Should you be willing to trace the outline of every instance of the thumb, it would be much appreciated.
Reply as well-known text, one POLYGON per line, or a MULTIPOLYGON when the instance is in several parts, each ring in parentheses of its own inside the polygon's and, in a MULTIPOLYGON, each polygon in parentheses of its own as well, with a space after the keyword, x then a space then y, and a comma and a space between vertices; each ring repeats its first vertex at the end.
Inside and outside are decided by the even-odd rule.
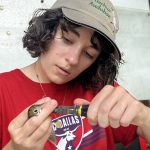
POLYGON ((80 98, 76 98, 74 101, 74 105, 85 105, 90 104, 90 102, 84 99, 80 98))

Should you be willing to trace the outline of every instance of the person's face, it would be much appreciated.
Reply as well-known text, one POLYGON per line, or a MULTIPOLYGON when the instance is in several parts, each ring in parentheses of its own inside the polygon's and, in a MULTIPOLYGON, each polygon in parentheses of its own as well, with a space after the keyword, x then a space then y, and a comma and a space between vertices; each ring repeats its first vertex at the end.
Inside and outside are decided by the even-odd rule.
POLYGON ((72 80, 75 78, 86 69, 93 64, 96 59, 100 53, 100 45, 97 39, 94 40, 94 44, 92 44, 91 40, 92 34, 93 36, 94 31, 90 29, 82 27, 75 28, 75 32, 70 31, 61 33, 63 32, 58 28, 58 29, 54 38, 49 45, 48 50, 39 57, 39 69, 41 72, 42 79, 43 79, 47 82, 52 82, 58 84, 62 84, 72 80))

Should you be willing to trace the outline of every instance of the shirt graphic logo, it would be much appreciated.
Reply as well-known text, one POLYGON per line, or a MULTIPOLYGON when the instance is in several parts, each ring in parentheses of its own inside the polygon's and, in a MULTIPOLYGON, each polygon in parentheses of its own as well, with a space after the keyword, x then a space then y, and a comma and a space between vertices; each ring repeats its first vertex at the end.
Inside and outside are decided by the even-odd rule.
POLYGON ((57 146, 56 144, 57 150, 74 150, 78 149, 79 146, 81 142, 83 134, 83 125, 82 120, 80 116, 68 115, 64 115, 66 116, 62 116, 53 120, 53 129, 55 133, 57 141, 57 146))

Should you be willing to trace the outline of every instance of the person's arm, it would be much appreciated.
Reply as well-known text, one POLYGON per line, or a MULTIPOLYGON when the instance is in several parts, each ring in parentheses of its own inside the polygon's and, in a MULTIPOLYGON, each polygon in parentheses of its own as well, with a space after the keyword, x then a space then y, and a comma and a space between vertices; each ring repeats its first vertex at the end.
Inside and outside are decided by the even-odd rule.
POLYGON ((141 116, 140 114, 139 118, 142 118, 143 121, 141 123, 140 122, 138 127, 137 130, 138 135, 139 135, 145 138, 148 143, 150 144, 150 108, 144 105, 143 107, 143 111, 141 112, 141 116), (143 115, 142 113, 143 112, 143 115))
POLYGON ((11 138, 7 145, 4 146, 2 150, 27 150, 25 149, 32 150, 42 150, 46 142, 52 131, 51 120, 49 115, 50 115, 57 106, 57 102, 54 100, 49 99, 51 98, 43 98, 43 99, 39 101, 36 103, 34 104, 44 104, 40 106, 42 107, 42 110, 41 112, 38 116, 34 117, 30 117, 32 118, 28 119, 28 109, 30 108, 27 108, 23 111, 15 118, 10 123, 8 128, 11 138))
POLYGON ((141 136, 142 136, 146 139, 149 144, 150 142, 150 109, 135 98, 121 86, 114 87, 110 85, 106 85, 101 91, 97 93, 97 94, 92 100, 90 103, 88 101, 80 99, 76 99, 74 103, 77 105, 89 104, 88 112, 87 113, 87 117, 91 125, 95 125, 97 124, 101 127, 105 128, 109 126, 114 127, 112 128, 117 128, 121 126, 126 127, 132 124, 137 126, 137 133, 141 136))

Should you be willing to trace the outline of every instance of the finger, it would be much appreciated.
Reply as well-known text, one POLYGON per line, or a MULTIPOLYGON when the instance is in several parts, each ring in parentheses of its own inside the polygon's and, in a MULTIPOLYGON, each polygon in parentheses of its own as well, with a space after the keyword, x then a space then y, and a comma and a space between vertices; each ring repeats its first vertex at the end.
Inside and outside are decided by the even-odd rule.
MULTIPOLYGON (((22 127, 28 119, 28 117, 27 113, 30 106, 28 107, 23 111, 14 119, 11 121, 10 126, 14 129, 22 127)), ((35 103, 33 104, 42 104, 50 100, 51 99, 47 97, 39 100, 35 103)))
MULTIPOLYGON (((41 138, 37 141, 37 143, 43 143, 42 148, 44 145, 49 140, 49 137, 51 133, 51 131, 49 131, 41 138)), ((53 144, 56 144, 56 143, 53 143, 53 141, 49 141, 52 142, 53 144)), ((55 138, 55 137, 54 137, 55 138)), ((55 140, 56 140, 56 139, 55 140)))
MULTIPOLYGON (((45 132, 47 131, 48 133, 48 128, 50 125, 50 120, 48 117, 39 128, 29 137, 24 139, 23 143, 28 147, 32 148, 33 149, 43 149, 43 147, 46 141, 46 138, 45 141, 41 142, 37 141, 38 138, 41 140, 44 138, 45 134, 49 134, 45 132)), ((47 136, 48 138, 48 135, 47 136)))
POLYGON ((33 117, 28 120, 24 125, 25 126, 23 126, 21 131, 24 136, 24 137, 28 137, 29 136, 43 123, 48 116, 49 118, 49 116, 57 106, 57 102, 55 100, 51 100, 49 101, 45 103, 44 103, 42 107, 43 107, 41 113, 40 112, 39 116, 33 117))
POLYGON ((51 120, 49 116, 35 131, 36 132, 32 132, 34 133, 30 136, 29 140, 35 142, 35 143, 40 140, 43 141, 42 139, 44 138, 45 140, 44 136, 45 137, 46 134, 47 136, 46 137, 48 138, 48 134, 49 136, 52 130, 51 125, 51 120))
POLYGON ((132 101, 131 103, 129 103, 127 108, 122 117, 120 121, 120 124, 125 127, 129 125, 130 123, 131 125, 135 117, 139 114, 141 109, 139 108, 139 104, 141 104, 137 101, 136 100, 132 101))
POLYGON ((101 104, 106 98, 107 96, 111 94, 114 88, 113 86, 108 85, 104 87, 94 98, 90 104, 88 109, 87 116, 90 124, 92 125, 96 125, 98 121, 98 116, 99 108, 101 104))
MULTIPOLYGON (((50 135, 48 131, 42 138, 37 141, 37 143, 43 143, 42 148, 46 142, 47 142, 50 135)), ((52 143, 55 144, 57 143, 52 143)))
POLYGON ((128 105, 128 97, 130 96, 126 95, 122 97, 120 101, 118 101, 118 103, 114 106, 109 114, 109 122, 110 126, 114 128, 118 128, 120 125, 120 121, 122 116, 126 109, 128 105))
POLYGON ((109 121, 109 114, 113 108, 118 102, 122 100, 122 98, 126 93, 125 89, 124 89, 120 86, 117 87, 112 89, 111 93, 105 97, 105 100, 103 100, 99 107, 98 114, 98 122, 99 126, 104 127, 104 128, 108 126, 109 126, 110 122, 109 121))
POLYGON ((90 104, 90 102, 84 99, 78 98, 77 97, 74 101, 74 104, 77 105, 85 105, 90 104))

